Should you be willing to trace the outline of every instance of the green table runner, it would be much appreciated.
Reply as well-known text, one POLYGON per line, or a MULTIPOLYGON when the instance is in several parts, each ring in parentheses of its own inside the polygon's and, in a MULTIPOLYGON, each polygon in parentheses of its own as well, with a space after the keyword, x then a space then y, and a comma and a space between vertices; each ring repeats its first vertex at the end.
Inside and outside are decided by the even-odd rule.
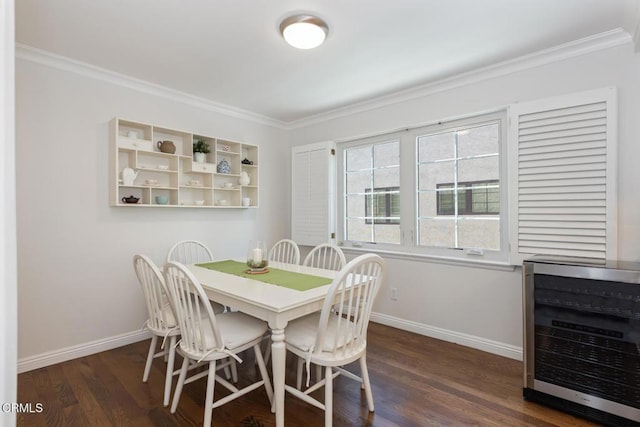
POLYGON ((269 267, 269 272, 261 274, 250 274, 246 273, 248 268, 246 263, 230 260, 196 264, 197 266, 225 273, 260 281, 274 285, 281 286, 300 291, 303 291, 326 285, 332 282, 332 279, 318 276, 299 273, 269 267))

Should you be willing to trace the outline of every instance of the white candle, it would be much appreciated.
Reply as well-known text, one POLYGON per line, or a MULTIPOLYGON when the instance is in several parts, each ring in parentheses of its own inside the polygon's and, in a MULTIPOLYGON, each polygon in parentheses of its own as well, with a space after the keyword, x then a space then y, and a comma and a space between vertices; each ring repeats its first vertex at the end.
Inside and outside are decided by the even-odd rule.
POLYGON ((252 251, 251 259, 254 263, 259 264, 262 260, 262 252, 261 248, 254 248, 252 251))

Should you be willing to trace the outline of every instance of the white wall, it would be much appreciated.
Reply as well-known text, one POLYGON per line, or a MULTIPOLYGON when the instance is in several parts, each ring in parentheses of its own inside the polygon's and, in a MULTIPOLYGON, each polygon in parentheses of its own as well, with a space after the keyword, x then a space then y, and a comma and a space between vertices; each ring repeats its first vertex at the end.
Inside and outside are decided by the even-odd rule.
MULTIPOLYGON (((640 128, 640 55, 634 54, 632 44, 628 44, 488 79, 441 91, 434 90, 424 96, 369 110, 333 118, 298 128, 290 133, 294 145, 327 140, 341 140, 472 113, 496 109, 513 103, 608 86, 617 86, 619 90, 619 157, 618 161, 619 217, 618 255, 620 259, 637 261, 640 257, 640 200, 637 189, 640 178, 638 137, 640 128)), ((414 261, 387 256, 389 276, 376 301, 374 319, 415 331, 513 357, 520 357, 522 341, 521 271, 503 271, 443 264, 426 261, 414 261), (398 288, 398 301, 391 301, 389 289, 393 286, 398 288)))
POLYGON ((289 178, 283 163, 290 150, 286 133, 273 127, 224 115, 164 97, 141 92, 107 81, 41 64, 19 56, 16 62, 17 118, 17 190, 19 359, 21 371, 79 355, 77 347, 93 343, 93 349, 100 349, 100 342, 112 340, 107 346, 137 338, 146 316, 141 293, 132 268, 132 255, 145 252, 157 263, 163 263, 168 249, 175 241, 191 238, 201 240, 211 248, 216 258, 244 256, 249 240, 261 237, 272 243, 289 234, 286 190, 289 178), (260 209, 125 208, 108 206, 108 121, 116 116, 182 130, 260 145, 260 209))
MULTIPOLYGON (((2 1, 0 8, 0 101, 0 188, 0 384, 0 404, 16 402, 17 386, 16 370, 17 348, 17 302, 15 208, 15 176, 14 73, 14 0, 2 1)), ((13 412, 0 411, 0 425, 14 425, 17 415, 13 412)))
MULTIPOLYGON (((640 158, 640 144, 635 143, 640 132, 640 57, 629 44, 482 81, 366 111, 334 118, 286 132, 251 121, 234 118, 173 100, 23 59, 17 59, 17 168, 19 357, 24 370, 78 355, 77 347, 113 340, 107 346, 135 339, 145 317, 141 297, 131 265, 131 256, 142 251, 161 263, 170 244, 182 238, 198 238, 212 247, 216 257, 243 256, 248 240, 259 235, 272 242, 289 234, 290 145, 342 139, 500 107, 512 103, 607 86, 619 87, 619 258, 638 261, 640 253, 640 201, 634 188, 640 180, 640 170, 635 159, 640 158), (107 202, 107 122, 115 116, 261 145, 261 207, 256 210, 153 209, 110 208, 107 202)), ((388 279, 377 300, 375 320, 515 358, 521 355, 521 272, 478 268, 385 256, 389 269, 388 279), (398 301, 390 301, 390 286, 398 287, 398 301)))

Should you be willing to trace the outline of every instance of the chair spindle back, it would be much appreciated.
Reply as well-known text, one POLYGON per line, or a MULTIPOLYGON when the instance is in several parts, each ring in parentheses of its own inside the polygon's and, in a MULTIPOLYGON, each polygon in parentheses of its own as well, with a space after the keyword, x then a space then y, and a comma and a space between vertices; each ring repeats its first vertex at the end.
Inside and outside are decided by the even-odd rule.
POLYGON ((142 288, 149 319, 146 325, 154 331, 161 333, 169 328, 174 326, 170 318, 170 310, 165 309, 169 303, 168 297, 166 293, 164 280, 162 275, 159 270, 150 258, 145 255, 138 254, 133 257, 133 262, 135 273, 142 288))
POLYGON ((275 244, 270 250, 268 256, 268 260, 273 261, 286 263, 293 264, 300 264, 300 253, 299 249, 297 245, 293 240, 287 239, 282 239, 275 244))
POLYGON ((318 333, 316 337, 315 352, 329 351, 345 357, 360 350, 365 345, 368 325, 374 300, 379 290, 383 275, 384 261, 376 254, 365 254, 354 259, 343 268, 332 284, 325 300, 319 322, 318 333), (327 334, 329 321, 335 324, 335 328, 330 329, 336 333, 327 334))
POLYGON ((212 307, 200 283, 184 265, 176 262, 168 262, 164 269, 167 292, 179 325, 182 331, 181 348, 192 355, 204 354, 213 349, 222 350, 224 346, 212 307), (215 342, 206 342, 205 337, 211 336, 207 330, 211 330, 215 342))
POLYGON ((168 251, 167 262, 176 261, 185 265, 213 261, 213 256, 211 251, 203 243, 192 240, 186 240, 177 243, 168 251))
POLYGON ((338 271, 342 269, 346 264, 346 259, 341 249, 335 245, 324 243, 326 244, 321 244, 313 248, 305 258, 303 262, 304 266, 327 269, 338 271))

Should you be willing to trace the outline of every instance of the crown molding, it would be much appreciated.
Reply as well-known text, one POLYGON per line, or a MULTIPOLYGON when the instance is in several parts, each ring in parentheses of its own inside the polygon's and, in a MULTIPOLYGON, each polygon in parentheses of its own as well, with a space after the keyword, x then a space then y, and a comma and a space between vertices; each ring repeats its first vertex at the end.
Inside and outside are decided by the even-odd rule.
POLYGON ((621 29, 616 29, 584 38, 509 60, 386 95, 289 122, 282 121, 192 95, 166 87, 131 77, 23 44, 16 44, 16 58, 29 61, 129 88, 133 90, 166 98, 217 113, 284 130, 292 130, 356 114, 381 108, 498 77, 614 47, 632 42, 637 53, 640 48, 640 20, 638 20, 633 36, 621 29))
MULTIPOLYGON (((626 44, 632 41, 630 35, 622 29, 615 29, 610 31, 587 37, 530 54, 484 67, 390 94, 304 118, 287 123, 287 130, 292 130, 355 114, 377 109, 450 90, 460 87, 533 68, 602 50, 626 44)), ((640 30, 636 28, 635 38, 639 37, 640 30)), ((636 42, 636 49, 640 43, 636 42)))
POLYGON ((275 119, 206 99, 160 85, 141 80, 86 63, 23 44, 16 43, 15 56, 20 59, 80 75, 86 77, 107 82, 141 92, 164 98, 228 116, 281 129, 286 130, 286 123, 275 119))

